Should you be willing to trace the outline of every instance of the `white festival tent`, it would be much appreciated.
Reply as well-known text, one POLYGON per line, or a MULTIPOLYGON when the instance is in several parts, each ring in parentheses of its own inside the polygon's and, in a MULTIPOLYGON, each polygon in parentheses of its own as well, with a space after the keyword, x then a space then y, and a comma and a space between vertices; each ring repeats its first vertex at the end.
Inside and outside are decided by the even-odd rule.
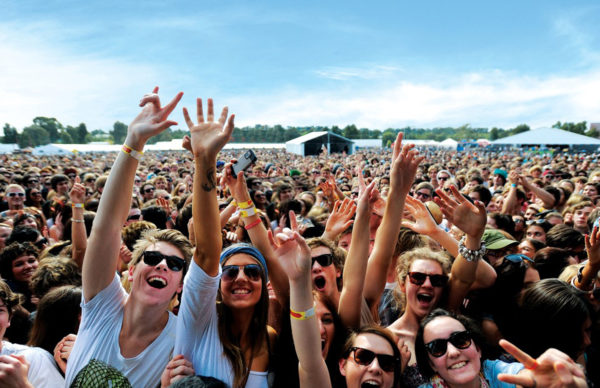
POLYGON ((595 138, 586 136, 563 130, 555 128, 539 128, 524 132, 511 136, 495 140, 490 144, 495 145, 520 146, 532 146, 536 145, 541 146, 600 146, 600 140, 595 138))

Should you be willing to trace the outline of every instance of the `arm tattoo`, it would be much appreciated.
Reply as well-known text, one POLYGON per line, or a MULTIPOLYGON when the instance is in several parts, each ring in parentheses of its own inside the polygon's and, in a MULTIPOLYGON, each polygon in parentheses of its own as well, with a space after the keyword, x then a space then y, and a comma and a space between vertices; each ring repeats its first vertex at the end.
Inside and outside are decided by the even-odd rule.
POLYGON ((206 172, 206 178, 207 182, 202 183, 202 187, 204 191, 209 192, 215 189, 216 188, 215 175, 215 169, 211 167, 206 172))

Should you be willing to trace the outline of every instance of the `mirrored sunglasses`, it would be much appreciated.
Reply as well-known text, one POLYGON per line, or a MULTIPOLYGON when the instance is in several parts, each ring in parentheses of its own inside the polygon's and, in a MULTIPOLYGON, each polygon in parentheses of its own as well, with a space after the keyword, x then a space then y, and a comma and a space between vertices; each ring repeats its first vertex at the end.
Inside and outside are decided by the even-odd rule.
POLYGON ((251 281, 258 281, 261 275, 262 269, 259 264, 248 264, 243 266, 235 265, 227 265, 223 267, 221 279, 226 282, 230 282, 236 279, 239 274, 241 268, 245 276, 251 281))

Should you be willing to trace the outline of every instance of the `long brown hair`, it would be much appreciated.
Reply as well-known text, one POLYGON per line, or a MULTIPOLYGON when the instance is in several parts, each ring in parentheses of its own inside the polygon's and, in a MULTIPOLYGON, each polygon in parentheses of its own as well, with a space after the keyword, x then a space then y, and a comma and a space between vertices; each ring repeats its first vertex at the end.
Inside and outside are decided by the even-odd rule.
MULTIPOLYGON (((267 280, 264 267, 260 274, 262 282, 261 287, 261 295, 260 299, 254 308, 252 318, 247 332, 252 334, 250 336, 250 347, 251 351, 250 364, 247 365, 244 355, 244 349, 241 348, 241 338, 235 335, 232 330, 233 324, 233 313, 230 307, 223 303, 220 287, 217 296, 218 332, 226 356, 232 364, 234 375, 233 388, 243 388, 246 384, 254 355, 261 349, 262 344, 268 341, 267 325, 269 300, 267 286, 267 280)), ((262 264, 257 260, 258 262, 262 269, 262 264)))

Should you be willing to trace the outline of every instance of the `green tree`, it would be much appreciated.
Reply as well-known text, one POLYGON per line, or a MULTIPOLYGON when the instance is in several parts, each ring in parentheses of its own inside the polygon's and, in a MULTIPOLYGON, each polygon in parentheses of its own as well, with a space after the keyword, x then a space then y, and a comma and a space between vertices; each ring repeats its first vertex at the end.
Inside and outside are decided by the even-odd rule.
POLYGON ((20 148, 31 147, 35 147, 39 145, 44 145, 50 143, 50 137, 47 131, 43 127, 34 124, 28 127, 24 128, 22 133, 19 137, 18 142, 20 148))
POLYGON ((516 134, 528 131, 530 130, 530 127, 526 124, 521 124, 511 130, 512 135, 513 134, 516 134))
POLYGON ((67 131, 64 130, 59 133, 59 142, 63 144, 71 144, 75 143, 75 142, 71 135, 68 131, 67 131))
POLYGON ((113 144, 119 144, 123 142, 124 141, 127 134, 127 130, 128 126, 125 124, 119 121, 118 121, 113 124, 113 129, 110 133, 111 136, 113 141, 113 144))
POLYGON ((391 129, 388 129, 383 132, 382 137, 382 146, 387 147, 387 146, 392 144, 395 140, 397 135, 397 132, 391 129))
POLYGON ((4 136, 2 140, 3 143, 8 144, 13 144, 18 142, 18 133, 16 128, 11 126, 7 123, 6 122, 3 129, 4 133, 4 136))
POLYGON ((32 120, 34 124, 41 127, 46 130, 49 136, 50 142, 56 142, 60 137, 60 132, 64 129, 62 124, 55 118, 47 118, 49 117, 38 116, 32 120))
POLYGON ((354 124, 353 124, 345 127, 343 131, 343 136, 349 139, 357 139, 359 136, 359 132, 357 128, 354 124))

